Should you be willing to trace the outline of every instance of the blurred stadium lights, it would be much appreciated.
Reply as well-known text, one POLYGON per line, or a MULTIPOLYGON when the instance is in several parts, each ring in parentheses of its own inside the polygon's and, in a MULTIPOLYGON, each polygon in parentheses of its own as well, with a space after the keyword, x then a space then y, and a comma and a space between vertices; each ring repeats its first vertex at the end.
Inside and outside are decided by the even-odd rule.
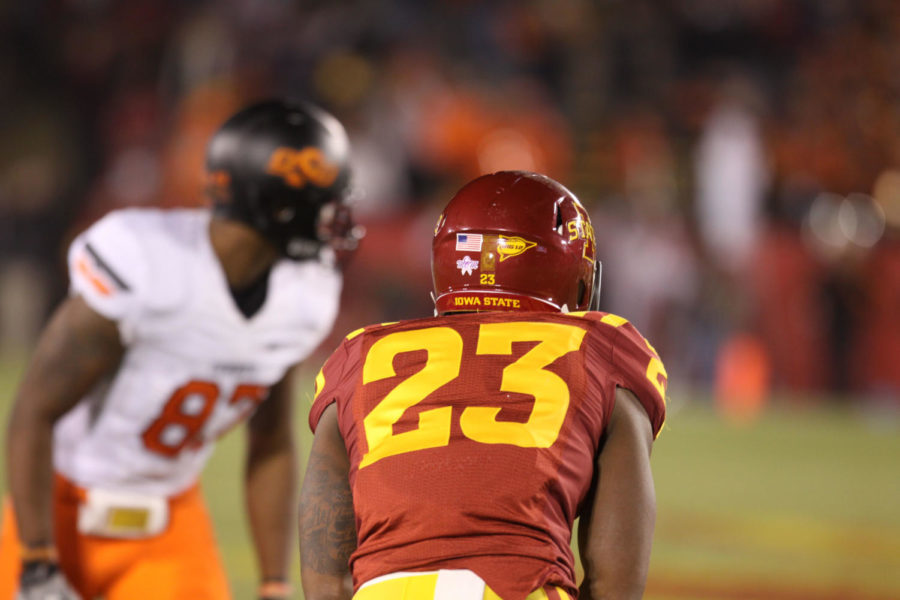
POLYGON ((826 258, 835 258, 854 249, 867 250, 873 247, 883 236, 886 222, 885 213, 880 203, 867 194, 853 193, 846 196, 830 193, 821 193, 813 201, 803 223, 804 238, 811 247, 826 258))

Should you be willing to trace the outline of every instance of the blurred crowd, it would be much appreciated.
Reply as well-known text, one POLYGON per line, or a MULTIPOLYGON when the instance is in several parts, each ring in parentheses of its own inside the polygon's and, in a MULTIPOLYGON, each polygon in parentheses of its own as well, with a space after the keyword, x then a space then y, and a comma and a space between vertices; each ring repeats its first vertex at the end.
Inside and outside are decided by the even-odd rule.
POLYGON ((364 323, 430 315, 430 238, 439 210, 460 185, 479 174, 507 168, 541 171, 568 185, 591 211, 604 270, 602 308, 626 316, 653 342, 669 369, 673 394, 708 389, 724 402, 751 408, 778 391, 799 399, 823 395, 900 407, 900 5, 890 0, 360 0, 346 2, 241 0, 18 0, 0 5, 0 343, 8 350, 28 349, 48 312, 66 290, 64 248, 75 234, 110 209, 128 206, 197 206, 203 204, 203 153, 207 138, 226 116, 249 101, 276 95, 308 98, 328 108, 346 124, 354 146, 355 213, 369 233, 347 269, 343 311, 333 341, 364 323))

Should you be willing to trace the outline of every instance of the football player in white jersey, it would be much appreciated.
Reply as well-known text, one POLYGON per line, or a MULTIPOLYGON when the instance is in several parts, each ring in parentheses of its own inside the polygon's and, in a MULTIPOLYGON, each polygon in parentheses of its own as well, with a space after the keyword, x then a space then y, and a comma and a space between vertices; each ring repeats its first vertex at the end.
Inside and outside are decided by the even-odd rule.
POLYGON ((9 421, 6 452, 11 503, 6 500, 0 552, 0 600, 94 599, 228 599, 230 595, 208 515, 198 487, 198 477, 217 437, 247 419, 246 504, 261 577, 259 598, 285 598, 291 593, 287 580, 297 466, 292 433, 290 370, 319 344, 330 330, 337 312, 342 279, 333 257, 356 243, 347 204, 349 140, 337 119, 310 104, 268 101, 242 110, 226 122, 210 141, 206 159, 214 208, 182 210, 132 209, 112 212, 78 237, 68 252, 72 294, 60 305, 43 333, 19 389, 9 421))

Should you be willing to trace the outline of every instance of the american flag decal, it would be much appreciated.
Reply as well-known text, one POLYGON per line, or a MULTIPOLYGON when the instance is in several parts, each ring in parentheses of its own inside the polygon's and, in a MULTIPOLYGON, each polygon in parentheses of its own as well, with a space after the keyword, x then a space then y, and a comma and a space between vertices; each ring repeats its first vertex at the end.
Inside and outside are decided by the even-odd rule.
POLYGON ((468 234, 456 233, 456 251, 473 251, 480 252, 482 247, 483 238, 482 234, 478 234, 466 233, 468 234))

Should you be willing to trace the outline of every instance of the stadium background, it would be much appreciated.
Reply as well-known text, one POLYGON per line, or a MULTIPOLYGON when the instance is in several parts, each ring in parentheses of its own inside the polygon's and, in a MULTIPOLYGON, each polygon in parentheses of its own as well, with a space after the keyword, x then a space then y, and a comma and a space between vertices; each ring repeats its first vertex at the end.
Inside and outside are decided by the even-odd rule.
MULTIPOLYGON (((889 0, 358 0, 349 2, 238 0, 8 0, 0 4, 0 408, 5 417, 25 359, 48 312, 65 292, 64 250, 71 237, 110 209, 126 206, 194 206, 203 203, 202 154, 207 137, 229 113, 249 101, 277 94, 312 98, 342 118, 354 142, 357 215, 369 232, 348 270, 343 310, 334 334, 301 372, 303 407, 311 400, 310 377, 343 334, 365 323, 430 314, 429 237, 440 207, 461 184, 482 172, 519 167, 547 173, 568 185, 590 209, 604 266, 603 309, 627 316, 657 347, 670 374, 669 422, 654 451, 659 513, 647 598, 863 599, 900 598, 900 99, 900 6, 889 0)), ((225 439, 204 479, 237 598, 252 596, 255 569, 241 510, 239 433, 225 439)), ((300 419, 297 424, 305 450, 310 438, 300 419)))

